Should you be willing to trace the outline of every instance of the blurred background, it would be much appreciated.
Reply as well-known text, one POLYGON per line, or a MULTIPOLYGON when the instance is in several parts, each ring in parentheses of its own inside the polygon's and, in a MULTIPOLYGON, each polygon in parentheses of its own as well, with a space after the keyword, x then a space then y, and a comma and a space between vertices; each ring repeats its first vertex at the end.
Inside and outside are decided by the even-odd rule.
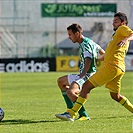
MULTIPOLYGON (((55 0, 11 0, 0 0, 0 50, 1 64, 3 59, 13 59, 26 58, 24 59, 33 58, 55 58, 58 56, 78 56, 78 44, 73 44, 68 38, 67 31, 67 27, 73 23, 79 23, 82 27, 84 31, 83 34, 98 43, 101 47, 105 49, 110 39, 110 37, 113 33, 112 26, 113 14, 120 11, 126 13, 128 18, 129 23, 128 26, 133 30, 133 0, 99 0, 55 0)), ((133 54, 133 43, 129 49, 128 54, 131 55, 133 54)), ((131 57, 130 61, 130 65, 133 66, 133 60, 131 57)))

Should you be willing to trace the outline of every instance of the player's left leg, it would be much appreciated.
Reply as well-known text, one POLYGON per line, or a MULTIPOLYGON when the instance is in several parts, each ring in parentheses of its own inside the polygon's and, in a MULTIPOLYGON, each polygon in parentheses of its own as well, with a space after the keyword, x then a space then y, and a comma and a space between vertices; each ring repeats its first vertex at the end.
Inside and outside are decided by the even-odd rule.
POLYGON ((106 87, 110 89, 110 94, 111 98, 118 102, 128 110, 133 113, 133 106, 130 102, 126 97, 121 95, 120 92, 121 84, 121 80, 124 74, 121 70, 118 70, 119 73, 121 73, 117 76, 111 81, 106 84, 106 87))
POLYGON ((68 121, 74 121, 74 119, 78 112, 87 100, 88 95, 90 92, 94 87, 88 79, 84 84, 80 93, 80 97, 79 95, 72 109, 70 110, 65 114, 60 116, 60 119, 68 121))
MULTIPOLYGON (((74 104, 77 99, 80 92, 80 88, 79 90, 80 86, 75 82, 73 82, 70 86, 70 87, 67 91, 68 98, 69 96, 71 100, 74 104)), ((79 116, 78 120, 82 120, 80 121, 85 120, 90 120, 90 118, 87 113, 83 105, 79 111, 78 110, 79 116)))
POLYGON ((120 95, 120 93, 118 93, 110 92, 110 94, 112 98, 113 99, 118 102, 128 110, 132 113, 133 113, 133 106, 129 100, 124 96, 120 95))

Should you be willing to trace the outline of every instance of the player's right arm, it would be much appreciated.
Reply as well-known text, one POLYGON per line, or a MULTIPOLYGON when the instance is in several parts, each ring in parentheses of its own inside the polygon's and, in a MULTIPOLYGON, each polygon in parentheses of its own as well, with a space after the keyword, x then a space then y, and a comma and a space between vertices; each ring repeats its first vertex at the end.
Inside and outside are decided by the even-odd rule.
POLYGON ((86 75, 87 71, 89 70, 91 65, 92 59, 88 57, 86 57, 85 60, 84 68, 81 74, 79 75, 80 77, 81 78, 86 75))

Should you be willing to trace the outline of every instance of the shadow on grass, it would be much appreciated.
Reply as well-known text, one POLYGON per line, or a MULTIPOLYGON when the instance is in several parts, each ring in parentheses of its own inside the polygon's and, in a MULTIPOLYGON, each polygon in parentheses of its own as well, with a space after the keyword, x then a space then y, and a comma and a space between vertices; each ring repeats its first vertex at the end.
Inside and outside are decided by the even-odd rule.
POLYGON ((133 118, 133 115, 129 116, 105 116, 104 118, 104 116, 96 118, 91 118, 95 120, 96 119, 115 119, 128 118, 133 118))
MULTIPOLYGON (((39 120, 41 121, 37 120, 28 120, 19 119, 15 120, 2 120, 0 123, 0 125, 13 125, 22 124, 26 124, 41 123, 46 123, 57 122, 61 122, 63 121, 59 119, 55 120, 39 120)), ((114 119, 129 118, 133 118, 132 114, 131 116, 110 116, 106 117, 108 116, 105 117, 101 116, 103 117, 91 118, 92 120, 105 119, 114 119)))
POLYGON ((0 125, 9 125, 22 124, 27 124, 40 123, 48 123, 51 122, 49 123, 54 122, 62 122, 59 120, 39 120, 41 121, 35 120, 25 120, 20 119, 16 120, 2 120, 0 123, 0 125))

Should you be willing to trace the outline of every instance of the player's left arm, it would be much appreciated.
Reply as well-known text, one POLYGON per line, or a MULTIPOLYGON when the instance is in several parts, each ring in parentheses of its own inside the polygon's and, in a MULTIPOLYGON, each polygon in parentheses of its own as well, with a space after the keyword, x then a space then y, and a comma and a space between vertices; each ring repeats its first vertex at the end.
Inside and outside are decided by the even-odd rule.
POLYGON ((100 45, 96 44, 97 50, 98 51, 98 55, 97 60, 99 61, 103 61, 104 60, 104 56, 105 52, 104 49, 102 49, 100 45))
POLYGON ((128 41, 132 41, 133 39, 133 33, 130 34, 130 35, 122 40, 118 43, 118 46, 124 46, 127 42, 128 41))

